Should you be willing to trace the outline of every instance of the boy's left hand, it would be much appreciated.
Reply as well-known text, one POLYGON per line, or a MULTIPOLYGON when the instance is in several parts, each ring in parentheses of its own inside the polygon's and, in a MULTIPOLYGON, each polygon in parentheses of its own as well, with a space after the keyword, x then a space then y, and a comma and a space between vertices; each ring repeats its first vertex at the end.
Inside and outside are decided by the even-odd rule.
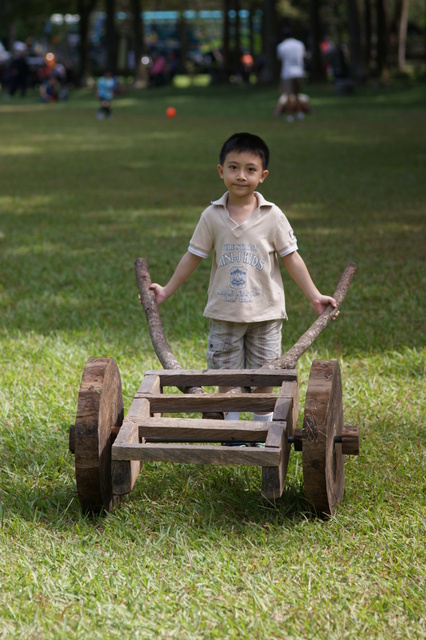
MULTIPOLYGON (((336 308, 336 301, 333 297, 324 295, 320 295, 320 297, 312 303, 318 315, 321 315, 326 309, 329 304, 336 308)), ((339 315, 339 311, 336 311, 334 318, 335 318, 339 315)))

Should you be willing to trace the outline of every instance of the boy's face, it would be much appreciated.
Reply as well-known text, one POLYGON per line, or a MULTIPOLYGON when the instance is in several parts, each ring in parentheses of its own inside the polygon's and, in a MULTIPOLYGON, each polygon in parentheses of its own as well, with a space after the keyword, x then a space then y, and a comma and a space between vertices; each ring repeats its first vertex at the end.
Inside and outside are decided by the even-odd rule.
POLYGON ((231 195, 240 198, 252 194, 258 185, 264 181, 268 174, 267 170, 263 169, 262 160, 260 156, 247 152, 231 152, 226 155, 223 165, 218 165, 218 171, 226 186, 231 195))

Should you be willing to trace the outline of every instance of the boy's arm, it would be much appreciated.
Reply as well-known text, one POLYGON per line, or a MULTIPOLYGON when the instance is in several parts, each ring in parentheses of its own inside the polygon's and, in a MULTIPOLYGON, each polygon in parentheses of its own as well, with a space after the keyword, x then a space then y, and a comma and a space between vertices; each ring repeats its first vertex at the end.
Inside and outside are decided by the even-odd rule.
POLYGON ((160 304, 172 296, 175 291, 186 281, 201 262, 202 258, 193 254, 188 251, 182 258, 177 266, 173 275, 168 283, 163 287, 156 283, 152 283, 150 287, 154 292, 155 294, 157 304, 160 304))
POLYGON ((321 294, 316 287, 310 275, 305 263, 297 251, 296 251, 281 258, 284 265, 291 276, 312 304, 318 314, 320 316, 330 303, 334 308, 336 305, 336 300, 332 297, 321 294))

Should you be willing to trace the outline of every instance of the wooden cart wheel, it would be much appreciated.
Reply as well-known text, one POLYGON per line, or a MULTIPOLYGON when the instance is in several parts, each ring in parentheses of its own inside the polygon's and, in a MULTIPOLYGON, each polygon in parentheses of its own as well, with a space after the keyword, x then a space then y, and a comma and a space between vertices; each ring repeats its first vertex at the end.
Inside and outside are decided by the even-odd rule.
POLYGON ((344 456, 342 452, 342 444, 335 443, 335 436, 341 436, 343 425, 342 387, 339 363, 335 361, 316 361, 312 363, 305 403, 303 427, 302 431, 303 443, 302 458, 305 494, 313 510, 322 518, 333 514, 335 506, 342 500, 344 491, 344 456))
POLYGON ((78 496, 83 510, 87 512, 99 513, 103 510, 110 511, 116 501, 112 491, 111 464, 111 451, 113 436, 112 427, 120 427, 123 421, 123 403, 121 381, 118 366, 112 358, 89 358, 84 369, 78 399, 77 413, 75 425, 75 471, 78 496))

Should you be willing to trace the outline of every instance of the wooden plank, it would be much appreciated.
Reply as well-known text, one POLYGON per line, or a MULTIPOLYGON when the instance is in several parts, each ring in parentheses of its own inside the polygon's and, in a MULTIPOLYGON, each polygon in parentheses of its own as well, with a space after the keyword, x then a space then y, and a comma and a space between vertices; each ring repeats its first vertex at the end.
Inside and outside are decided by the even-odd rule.
POLYGON ((113 461, 121 460, 162 461, 190 464, 217 464, 267 466, 279 466, 281 453, 278 448, 233 447, 208 445, 195 445, 161 444, 145 443, 131 446, 115 444, 112 450, 113 461))
MULTIPOLYGON (((160 440, 170 442, 213 442, 236 441, 259 442, 266 440, 271 423, 256 421, 247 421, 199 420, 187 418, 149 418, 139 425, 139 437, 151 441, 160 440)), ((275 423, 278 425, 286 423, 275 423)))
POLYGON ((145 396, 140 398, 134 398, 130 407, 125 417, 125 421, 129 421, 136 422, 146 419, 150 414, 150 406, 149 401, 145 396))
MULTIPOLYGON (((142 394, 148 397, 152 395, 158 395, 162 393, 161 379, 158 375, 153 373, 154 374, 145 374, 137 393, 142 394)), ((161 413, 156 413, 157 417, 161 417, 161 413)), ((134 404, 137 399, 135 395, 134 404)))
POLYGON ((286 422, 272 422, 268 431, 267 437, 266 439, 265 446, 279 448, 282 446, 283 434, 284 429, 285 430, 286 426, 286 422))
POLYGON ((287 444, 286 427, 286 423, 272 423, 265 445, 267 447, 275 447, 280 453, 280 464, 276 466, 266 466, 262 467, 262 482, 261 493, 264 498, 272 500, 277 499, 281 496, 283 491, 287 466, 287 461, 283 460, 286 453, 287 444))
POLYGON ((285 420, 287 423, 287 436, 292 435, 297 425, 299 410, 299 386, 297 381, 285 381, 282 385, 280 393, 275 407, 274 420, 285 420))
POLYGON ((151 373, 146 373, 140 385, 137 394, 153 394, 157 395, 161 393, 161 379, 157 372, 149 372, 151 373))
MULTIPOLYGON (((139 443, 139 433, 138 422, 147 418, 150 416, 150 408, 149 401, 143 397, 138 399, 134 399, 112 447, 112 449, 117 445, 129 446, 139 443)), ((140 471, 141 464, 139 460, 116 460, 112 457, 111 469, 113 490, 114 495, 123 495, 129 493, 133 488, 140 471)))
MULTIPOLYGON (((196 412, 243 411, 266 412, 273 411, 277 400, 278 396, 273 394, 204 394, 200 395, 182 394, 163 394, 158 396, 149 396, 151 407, 151 412, 171 413, 196 412)), ((148 397, 137 393, 134 398, 148 397)))
MULTIPOLYGON (((262 496, 268 499, 276 499, 282 496, 284 487, 290 453, 290 446, 288 443, 288 436, 292 434, 297 422, 299 407, 299 390, 297 380, 288 380, 283 382, 280 393, 278 397, 274 412, 274 421, 286 421, 286 427, 284 430, 278 429, 277 430, 271 429, 268 437, 266 441, 267 446, 275 445, 282 448, 282 455, 279 467, 262 467, 262 496)), ((278 425, 282 423, 277 422, 278 425)))
POLYGON ((294 369, 289 369, 267 370, 259 369, 257 370, 158 370, 148 371, 147 375, 154 374, 160 376, 162 386, 191 386, 195 385, 210 386, 245 386, 249 387, 264 386, 280 386, 284 380, 292 381, 297 380, 297 371, 294 369))

